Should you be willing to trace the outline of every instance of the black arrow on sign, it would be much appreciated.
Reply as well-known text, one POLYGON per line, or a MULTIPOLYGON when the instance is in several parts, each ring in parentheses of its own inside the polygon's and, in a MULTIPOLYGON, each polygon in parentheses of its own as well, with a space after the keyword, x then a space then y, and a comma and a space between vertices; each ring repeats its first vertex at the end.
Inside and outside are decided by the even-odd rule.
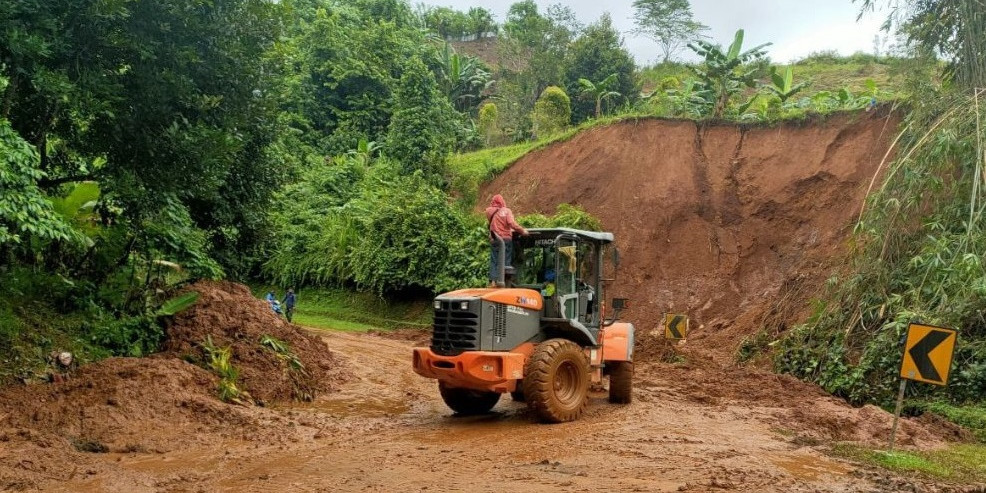
POLYGON ((926 380, 941 382, 941 376, 930 359, 930 352, 936 348, 951 335, 949 332, 939 331, 931 331, 908 351, 913 360, 922 378, 926 380))
POLYGON ((679 339, 683 338, 682 334, 678 331, 678 326, 684 317, 679 315, 673 317, 670 324, 669 323, 669 328, 674 338, 679 339))

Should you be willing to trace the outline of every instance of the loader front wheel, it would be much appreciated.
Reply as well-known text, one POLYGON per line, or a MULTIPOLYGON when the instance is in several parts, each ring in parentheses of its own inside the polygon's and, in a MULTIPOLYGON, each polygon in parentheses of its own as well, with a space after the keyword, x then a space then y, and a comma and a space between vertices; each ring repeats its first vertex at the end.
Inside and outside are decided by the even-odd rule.
POLYGON ((527 364, 523 384, 523 392, 529 407, 541 421, 554 423, 572 421, 580 417, 588 403, 588 391, 590 380, 589 363, 582 348, 573 342, 565 339, 551 339, 538 345, 527 364))
POLYGON ((474 415, 488 413, 496 404, 500 398, 500 393, 453 387, 449 387, 443 382, 439 382, 439 391, 442 398, 448 407, 460 415, 474 415))
POLYGON ((611 403, 624 404, 630 404, 632 397, 633 362, 629 361, 613 361, 605 363, 609 370, 609 400, 611 403))

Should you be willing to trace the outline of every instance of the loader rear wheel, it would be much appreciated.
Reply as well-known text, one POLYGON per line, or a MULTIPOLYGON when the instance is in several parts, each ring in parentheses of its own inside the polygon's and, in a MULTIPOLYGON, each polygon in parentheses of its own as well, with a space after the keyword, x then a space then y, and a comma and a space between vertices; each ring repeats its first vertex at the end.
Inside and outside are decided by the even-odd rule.
POLYGON ((489 412, 496 404, 500 398, 500 393, 453 387, 449 387, 443 382, 439 382, 439 391, 442 398, 449 408, 461 415, 470 415, 483 414, 489 412))
POLYGON ((629 361, 614 361, 605 363, 609 370, 609 400, 611 403, 626 404, 630 404, 632 397, 633 362, 629 361))
POLYGON ((565 339, 551 339, 538 345, 527 364, 523 384, 523 392, 529 407, 541 421, 556 423, 576 420, 583 413, 588 401, 588 391, 590 380, 589 363, 582 348, 573 342, 565 339))

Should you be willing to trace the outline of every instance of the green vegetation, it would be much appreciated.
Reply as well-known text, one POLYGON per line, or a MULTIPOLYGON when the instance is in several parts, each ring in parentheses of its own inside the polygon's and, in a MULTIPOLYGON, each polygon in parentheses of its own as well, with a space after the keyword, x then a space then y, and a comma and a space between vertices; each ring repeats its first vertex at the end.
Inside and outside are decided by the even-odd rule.
POLYGON ((837 444, 833 450, 833 455, 878 466, 900 473, 910 473, 932 478, 967 483, 981 481, 986 471, 986 445, 953 445, 944 449, 929 451, 892 451, 874 450, 850 444, 837 444))
POLYGON ((568 51, 564 79, 568 93, 572 95, 583 94, 587 88, 582 81, 590 81, 592 87, 588 97, 577 98, 573 105, 573 122, 580 123, 591 117, 598 118, 603 114, 611 111, 610 101, 623 103, 631 108, 638 100, 640 89, 635 77, 635 65, 632 58, 624 47, 621 36, 612 25, 612 21, 608 14, 604 14, 598 21, 588 26, 580 36, 572 42, 568 51))
MULTIPOLYGON (((768 44, 761 45, 741 52, 745 32, 741 29, 735 33, 734 41, 724 51, 720 46, 700 40, 688 46, 705 60, 703 66, 692 68, 701 83, 698 92, 706 94, 712 108, 711 117, 718 119, 722 118, 732 97, 738 93, 745 87, 755 87, 758 67, 752 65, 763 59, 766 53, 764 49, 768 44)), ((743 114, 752 102, 752 99, 738 109, 738 114, 743 114)))
POLYGON ((870 196, 856 228, 854 257, 851 269, 833 280, 830 297, 809 323, 793 331, 780 345, 776 362, 779 369, 818 382, 829 391, 855 402, 876 401, 888 405, 895 397, 901 340, 910 322, 917 321, 960 329, 948 388, 938 388, 927 385, 911 385, 910 396, 949 398, 957 402, 980 401, 986 381, 986 323, 980 308, 986 289, 980 246, 986 239, 981 219, 986 203, 982 198, 983 153, 979 146, 984 132, 974 96, 959 93, 911 113, 900 139, 898 159, 888 165, 887 178, 870 196))
POLYGON ((648 37, 658 43, 662 51, 664 64, 670 62, 672 57, 689 43, 699 40, 708 27, 695 20, 693 16, 689 2, 685 0, 634 0, 633 4, 634 12, 633 17, 637 27, 635 32, 648 37))
POLYGON ((958 406, 943 402, 929 402, 927 403, 910 404, 909 406, 918 412, 931 412, 943 417, 970 430, 980 442, 986 443, 986 405, 981 404, 977 405, 970 405, 958 406))
POLYGON ((201 344, 206 357, 207 368, 214 372, 220 379, 216 389, 218 397, 225 402, 231 402, 242 404, 249 398, 249 394, 239 388, 236 382, 240 373, 231 362, 232 352, 231 347, 215 347, 210 335, 201 344))
POLYGON ((532 117, 534 135, 550 136, 567 127, 571 119, 571 102, 569 96, 560 88, 556 86, 548 86, 542 93, 535 104, 532 117))
POLYGON ((496 34, 500 28, 495 22, 491 12, 487 9, 479 7, 472 7, 466 12, 457 11, 448 7, 432 7, 419 4, 418 16, 426 27, 445 39, 462 38, 472 36, 479 38, 491 34, 496 34))
POLYGON ((617 74, 612 74, 597 83, 595 83, 584 78, 580 78, 578 81, 580 88, 581 96, 585 99, 595 100, 595 108, 594 117, 599 118, 602 114, 602 103, 608 100, 621 97, 623 94, 610 89, 616 86, 617 78, 617 74))

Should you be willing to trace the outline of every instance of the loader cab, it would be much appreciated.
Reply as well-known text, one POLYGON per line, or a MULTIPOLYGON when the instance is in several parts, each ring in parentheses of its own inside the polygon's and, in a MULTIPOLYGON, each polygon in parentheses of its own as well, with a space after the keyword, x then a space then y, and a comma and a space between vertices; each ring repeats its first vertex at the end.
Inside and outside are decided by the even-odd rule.
POLYGON ((602 323, 601 304, 603 297, 603 272, 606 259, 614 256, 609 255, 613 238, 612 234, 561 228, 529 229, 529 236, 514 237, 514 266, 516 270, 514 285, 539 291, 544 299, 542 318, 545 325, 556 327, 564 331, 574 327, 594 340, 602 323))

